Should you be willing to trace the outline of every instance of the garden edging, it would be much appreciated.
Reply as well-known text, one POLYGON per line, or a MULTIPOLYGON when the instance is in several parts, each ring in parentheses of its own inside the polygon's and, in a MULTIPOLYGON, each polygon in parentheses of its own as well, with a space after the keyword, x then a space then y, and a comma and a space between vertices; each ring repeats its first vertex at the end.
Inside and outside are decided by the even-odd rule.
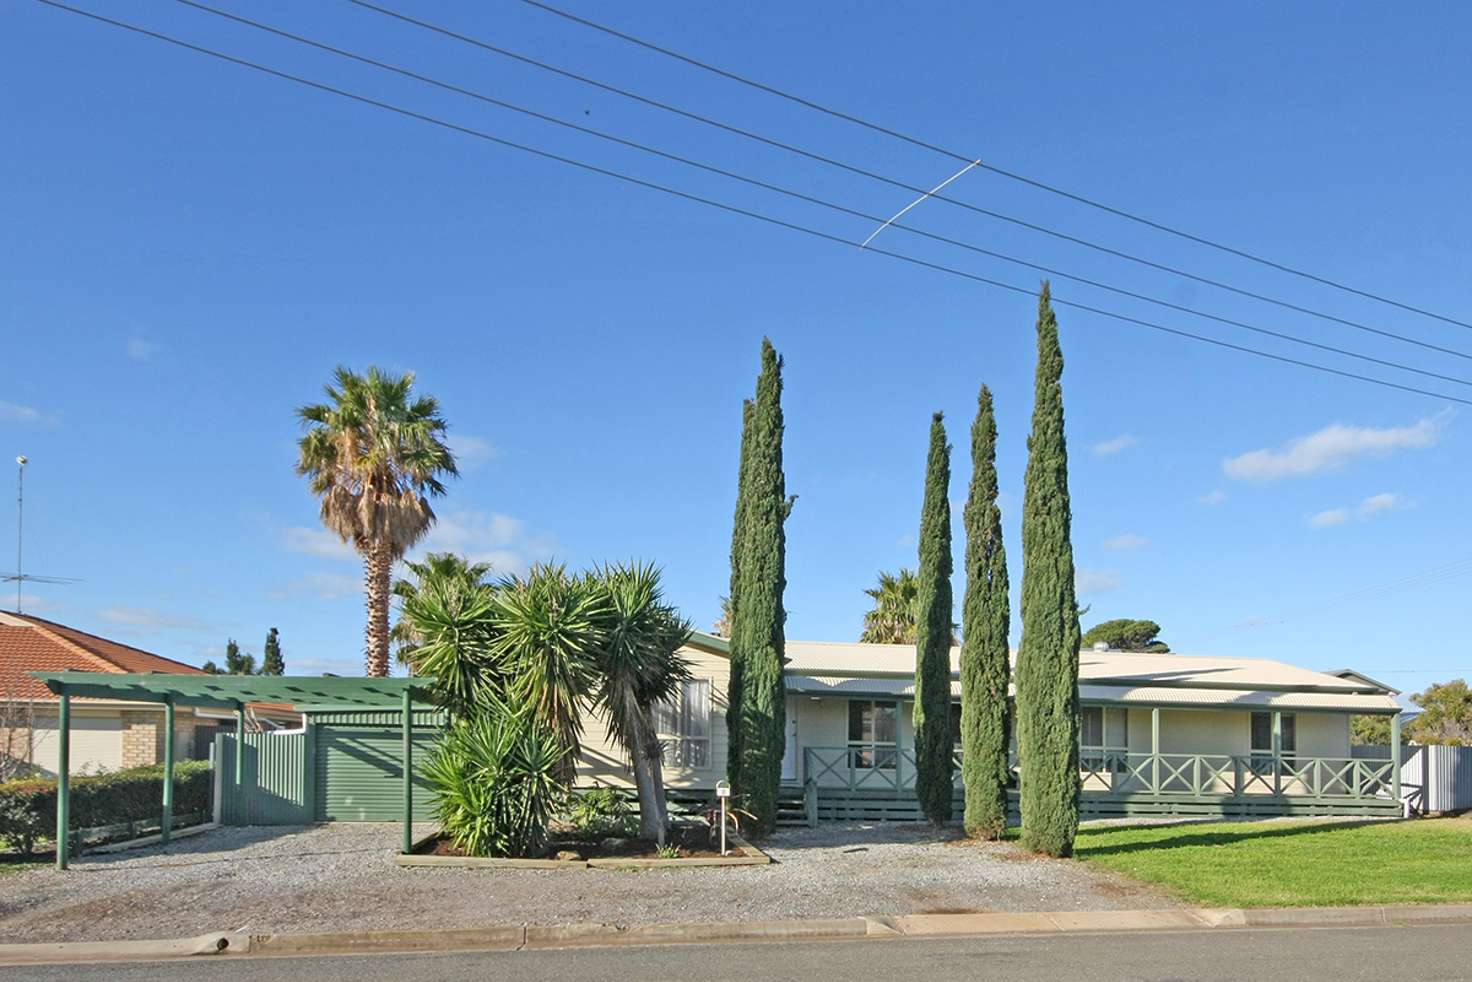
MULTIPOLYGON (((425 855, 414 852, 394 855, 395 864, 402 867, 468 868, 475 869, 527 869, 550 870, 688 868, 769 865, 772 861, 767 853, 738 836, 732 835, 728 839, 729 854, 725 856, 666 858, 631 858, 613 857, 563 860, 551 859, 480 857, 425 855)), ((441 833, 435 832, 414 843, 415 851, 438 837, 441 833)))

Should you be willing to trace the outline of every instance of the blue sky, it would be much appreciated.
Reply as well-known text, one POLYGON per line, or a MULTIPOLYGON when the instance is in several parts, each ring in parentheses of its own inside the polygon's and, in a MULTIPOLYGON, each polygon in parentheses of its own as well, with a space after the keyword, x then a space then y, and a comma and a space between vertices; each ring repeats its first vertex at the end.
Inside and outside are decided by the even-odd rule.
MULTIPOLYGON (((549 557, 575 564, 640 556, 664 565, 671 598, 706 627, 724 590, 741 400, 753 387, 760 337, 770 335, 786 358, 787 475, 798 502, 789 524, 789 636, 824 640, 856 637, 874 573, 913 562, 929 413, 944 409, 956 447, 953 500, 965 498, 967 428, 983 381, 997 392, 1009 550, 1020 581, 1019 511, 1033 368, 1033 300, 699 207, 288 84, 23 1, 0 11, 0 105, 9 151, 0 155, 0 450, 27 454, 27 570, 84 582, 31 588, 30 610, 193 662, 215 656, 231 635, 251 650, 277 625, 291 669, 353 671, 361 649, 360 568, 322 529, 294 465, 294 407, 314 399, 335 364, 412 370, 443 403, 464 466, 427 544, 491 558, 508 572, 549 557)), ((1469 321, 1468 61, 1472 11, 1451 4, 1412 19, 1376 4, 1248 4, 1214 12, 1173 4, 899 8, 870 2, 825 9, 758 3, 723 9, 657 2, 611 10, 566 0, 574 10, 969 154, 1314 271, 1469 321)), ((1076 559, 1088 618, 1153 617, 1177 651, 1280 658, 1311 667, 1354 666, 1409 690, 1472 670, 1463 616, 1472 560, 1465 496, 1472 423, 1448 401, 1336 379, 1061 309, 1076 559)), ((885 215, 913 196, 438 39, 348 4, 233 3, 230 9, 509 100, 885 215)), ((402 0, 402 10, 924 187, 954 172, 954 162, 711 77, 522 6, 402 0)), ((129 2, 92 9, 512 138, 857 239, 873 227, 312 52, 180 6, 129 2)), ((1334 291, 1126 223, 982 171, 951 186, 956 197, 1293 302, 1457 350, 1472 351, 1466 330, 1334 291)), ((1364 335, 928 201, 908 217, 915 225, 1163 299, 1469 379, 1466 360, 1364 335)), ((1367 367, 1056 280, 1056 295, 1356 371, 1367 367)), ((1032 288, 1038 274, 888 230, 876 244, 1032 288)), ((1417 385, 1427 380, 1371 366, 1373 373, 1417 385)))

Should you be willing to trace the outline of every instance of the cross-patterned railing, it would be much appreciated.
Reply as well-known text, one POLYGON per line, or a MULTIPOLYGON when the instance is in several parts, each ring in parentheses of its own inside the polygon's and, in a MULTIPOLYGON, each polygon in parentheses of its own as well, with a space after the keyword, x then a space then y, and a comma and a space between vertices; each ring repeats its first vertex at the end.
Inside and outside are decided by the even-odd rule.
MULTIPOLYGON (((1079 754, 1082 791, 1104 795, 1131 795, 1140 794, 1209 799, 1228 797, 1278 796, 1359 801, 1388 797, 1392 793, 1393 765, 1388 760, 1259 754, 1156 754, 1086 749, 1079 754)), ((910 791, 915 787, 916 765, 913 749, 858 747, 804 747, 802 783, 830 789, 910 791)), ((953 757, 956 786, 961 784, 959 749, 953 757)))

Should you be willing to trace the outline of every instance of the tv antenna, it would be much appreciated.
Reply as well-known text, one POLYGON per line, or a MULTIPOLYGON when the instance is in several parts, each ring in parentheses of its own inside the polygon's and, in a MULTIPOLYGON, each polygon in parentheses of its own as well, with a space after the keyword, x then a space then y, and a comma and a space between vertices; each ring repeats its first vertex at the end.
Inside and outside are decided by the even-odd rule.
POLYGON ((16 586, 15 613, 22 613, 22 589, 25 583, 31 582, 62 585, 81 581, 74 578, 33 575, 25 574, 23 568, 23 485, 24 469, 29 459, 24 455, 15 457, 18 468, 17 475, 17 556, 15 573, 0 575, 0 582, 14 582, 16 586))

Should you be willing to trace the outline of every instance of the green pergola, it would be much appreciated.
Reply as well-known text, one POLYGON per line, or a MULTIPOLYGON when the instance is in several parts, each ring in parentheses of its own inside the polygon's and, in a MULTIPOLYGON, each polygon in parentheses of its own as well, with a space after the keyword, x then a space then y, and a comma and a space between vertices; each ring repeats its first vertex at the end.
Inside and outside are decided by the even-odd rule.
POLYGON ((350 678, 340 677, 204 675, 159 673, 117 674, 80 671, 30 673, 59 697, 59 731, 56 868, 66 869, 69 861, 70 747, 70 701, 72 697, 108 699, 163 704, 165 716, 164 769, 160 842, 167 843, 171 837, 175 754, 175 705, 235 710, 237 725, 234 766, 237 784, 242 779, 245 712, 247 703, 282 703, 296 706, 318 704, 379 709, 396 703, 400 706, 402 737, 403 852, 412 849, 412 704, 431 704, 424 678, 350 678))

